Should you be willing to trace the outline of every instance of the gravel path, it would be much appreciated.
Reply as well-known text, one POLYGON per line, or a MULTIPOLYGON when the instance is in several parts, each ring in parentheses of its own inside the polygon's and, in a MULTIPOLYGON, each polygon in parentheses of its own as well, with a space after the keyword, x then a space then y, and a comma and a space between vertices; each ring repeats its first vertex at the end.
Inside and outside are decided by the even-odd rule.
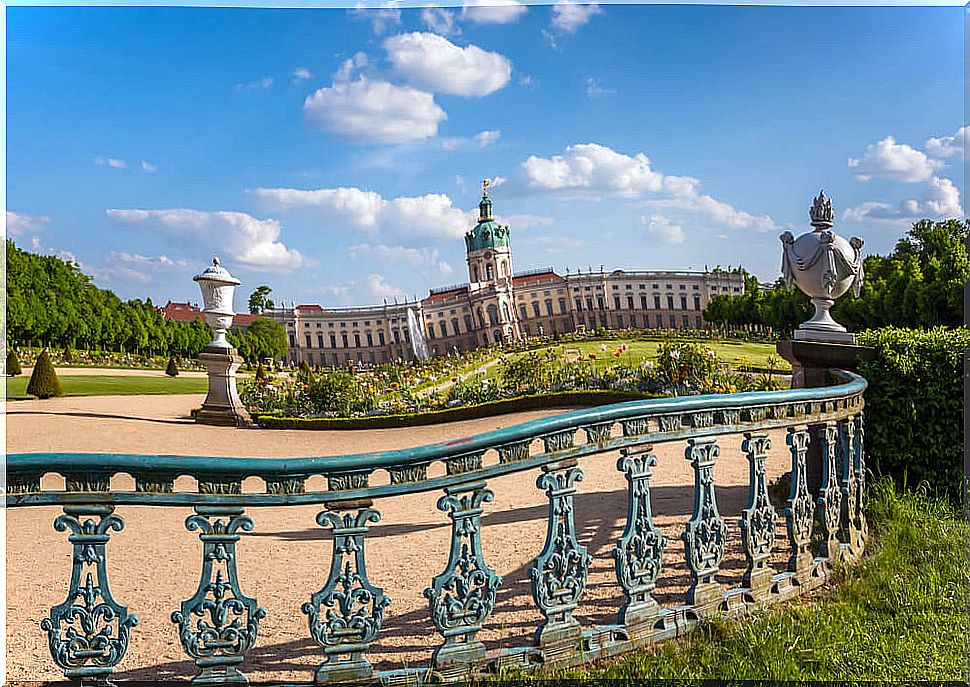
MULTIPOLYGON (((52 398, 7 406, 7 451, 91 451, 251 457, 325 455, 406 447, 465 436, 561 412, 532 412, 417 428, 357 431, 242 430, 194 425, 188 411, 202 402, 202 395, 52 398)), ((327 579, 331 537, 313 522, 319 507, 251 508, 255 529, 237 547, 242 589, 268 610, 244 669, 254 680, 310 680, 322 654, 310 640, 301 606, 327 579)), ((194 665, 183 655, 169 614, 194 592, 199 576, 201 544, 183 525, 190 508, 121 507, 126 529, 113 535, 107 551, 113 595, 140 617, 117 677, 129 679, 187 678, 194 674, 194 665)), ((446 565, 450 534, 448 517, 434 508, 439 492, 380 500, 375 505, 384 516, 367 537, 367 561, 370 578, 392 598, 383 629, 368 656, 381 668, 424 665, 441 639, 434 630, 422 592, 446 565)), ((7 511, 7 680, 49 680, 61 677, 49 656, 40 620, 66 596, 71 554, 67 536, 52 529, 58 508, 16 508, 7 511)), ((496 499, 486 505, 482 537, 485 559, 504 579, 495 611, 480 636, 489 648, 527 644, 541 617, 531 601, 528 567, 543 546, 547 508, 546 496, 534 486, 537 473, 505 476, 489 483, 496 499)), ((604 454, 581 461, 585 476, 574 502, 579 541, 595 556, 586 593, 576 615, 584 625, 614 623, 623 596, 615 580, 610 552, 624 525, 626 483, 615 467, 616 454, 604 454)), ((688 580, 680 535, 692 509, 692 473, 681 443, 656 446, 659 461, 652 484, 654 518, 669 539, 660 586, 655 595, 662 604, 681 604, 688 580)), ((720 581, 738 586, 744 565, 737 520, 747 496, 748 465, 740 451, 740 437, 721 437, 722 454, 715 469, 718 504, 731 529, 720 581)), ((788 471, 788 459, 781 433, 775 433, 767 468, 769 479, 788 471)), ((783 522, 780 518, 773 565, 781 569, 785 543, 783 522)), ((63 484, 63 479, 50 474, 45 484, 63 484)), ((115 485, 131 484, 131 478, 118 476, 115 485)))

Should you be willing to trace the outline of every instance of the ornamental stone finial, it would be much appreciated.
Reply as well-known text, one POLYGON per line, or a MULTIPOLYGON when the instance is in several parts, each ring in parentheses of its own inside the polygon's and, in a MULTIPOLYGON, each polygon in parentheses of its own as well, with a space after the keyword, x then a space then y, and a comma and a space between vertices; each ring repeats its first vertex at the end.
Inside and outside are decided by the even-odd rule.
POLYGON ((782 271, 787 288, 795 281, 799 289, 811 298, 816 310, 813 317, 801 324, 795 334, 795 339, 833 341, 854 343, 854 336, 832 318, 829 312, 835 301, 851 288, 855 296, 859 295, 864 276, 862 255, 863 239, 854 236, 849 242, 833 232, 834 210, 831 199, 820 190, 809 213, 814 230, 796 238, 788 230, 780 236, 783 246, 782 271))
POLYGON ((814 200, 813 205, 809 212, 812 226, 819 231, 827 229, 831 229, 834 225, 834 210, 831 199, 824 194, 824 190, 820 190, 819 194, 814 200))

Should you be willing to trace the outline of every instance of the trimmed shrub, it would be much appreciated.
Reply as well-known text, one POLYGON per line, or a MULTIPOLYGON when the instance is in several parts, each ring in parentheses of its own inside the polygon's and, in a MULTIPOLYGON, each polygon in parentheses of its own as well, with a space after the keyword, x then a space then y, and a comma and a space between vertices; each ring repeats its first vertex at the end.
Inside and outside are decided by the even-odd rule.
POLYGON ((41 399, 64 395, 64 393, 47 350, 44 350, 36 360, 31 376, 26 389, 27 393, 41 399))
POLYGON ((875 474, 891 476, 898 484, 913 487, 925 481, 933 494, 960 499, 963 482, 963 392, 964 356, 970 343, 970 331, 963 328, 938 328, 923 330, 888 327, 864 332, 858 336, 859 344, 876 348, 876 360, 860 364, 860 372, 870 383, 865 395, 866 407, 865 441, 868 466, 875 474))
POLYGON ((73 354, 69 346, 65 346, 62 352, 62 359, 64 363, 71 364, 74 362, 73 354))
POLYGON ((171 377, 178 376, 179 372, 176 361, 174 357, 171 357, 168 362, 165 370, 165 374, 171 377))
POLYGON ((258 381, 264 381, 266 378, 266 373, 264 367, 260 362, 257 367, 255 373, 255 379, 258 381))
POLYGON ((18 376, 22 374, 22 370, 19 358, 15 350, 9 349, 7 353, 6 362, 6 372, 8 376, 18 376))

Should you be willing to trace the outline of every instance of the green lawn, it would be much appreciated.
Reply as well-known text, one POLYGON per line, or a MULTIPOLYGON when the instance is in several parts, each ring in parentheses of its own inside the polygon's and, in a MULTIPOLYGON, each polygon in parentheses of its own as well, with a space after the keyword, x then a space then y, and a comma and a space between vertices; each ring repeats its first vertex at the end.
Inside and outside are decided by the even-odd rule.
MULTIPOLYGON (((123 376, 61 375, 59 379, 66 396, 152 394, 172 394, 205 393, 207 386, 207 379, 203 377, 179 377, 123 376)), ((6 381, 7 400, 17 400, 34 398, 26 394, 26 387, 29 380, 27 375, 15 377, 8 377, 6 381)))
POLYGON ((862 562, 840 571, 831 590, 737 621, 712 620, 679 640, 666 642, 596 667, 562 672, 558 677, 599 684, 602 679, 631 680, 635 683, 650 679, 710 680, 847 681, 919 680, 959 681, 967 679, 967 654, 970 618, 967 614, 970 528, 951 505, 929 499, 923 494, 897 494, 887 479, 869 488, 870 538, 867 555, 862 562))

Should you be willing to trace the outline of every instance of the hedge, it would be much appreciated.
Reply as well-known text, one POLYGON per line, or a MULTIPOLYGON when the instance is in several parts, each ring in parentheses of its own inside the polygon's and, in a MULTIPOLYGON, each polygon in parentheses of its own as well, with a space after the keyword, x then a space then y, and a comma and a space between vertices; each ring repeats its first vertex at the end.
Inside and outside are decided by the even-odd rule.
POLYGON ((963 481, 963 390, 964 356, 970 343, 970 331, 963 328, 938 328, 923 330, 888 327, 864 332, 858 336, 858 344, 876 348, 876 360, 860 364, 860 373, 867 379, 865 441, 869 468, 877 475, 890 475, 898 484, 912 487, 925 481, 933 493, 953 499, 961 498, 963 481))
POLYGON ((525 396, 475 405, 419 413, 346 418, 297 418, 266 414, 255 415, 254 420, 260 428, 273 429, 340 430, 400 428, 474 419, 509 413, 574 406, 596 406, 650 398, 655 396, 635 392, 605 391, 577 391, 525 396))

